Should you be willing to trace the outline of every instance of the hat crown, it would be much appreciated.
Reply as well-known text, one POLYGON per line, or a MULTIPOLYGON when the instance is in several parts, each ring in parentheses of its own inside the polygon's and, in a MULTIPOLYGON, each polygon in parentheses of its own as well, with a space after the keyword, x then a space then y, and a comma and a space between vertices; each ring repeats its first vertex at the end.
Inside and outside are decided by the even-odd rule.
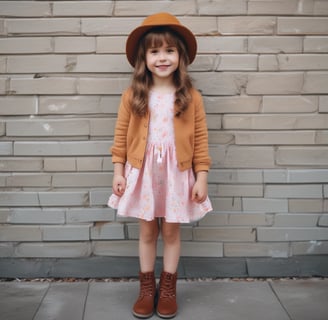
POLYGON ((177 18, 168 13, 162 12, 164 13, 159 13, 149 16, 143 21, 142 26, 169 25, 181 25, 181 24, 177 18))

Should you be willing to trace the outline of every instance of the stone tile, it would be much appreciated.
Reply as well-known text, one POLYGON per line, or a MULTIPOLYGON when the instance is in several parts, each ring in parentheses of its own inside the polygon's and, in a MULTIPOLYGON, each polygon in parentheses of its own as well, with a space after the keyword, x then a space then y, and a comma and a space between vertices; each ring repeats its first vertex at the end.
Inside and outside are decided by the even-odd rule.
POLYGON ((1 318, 7 320, 28 320, 32 319, 48 289, 49 285, 48 283, 36 283, 4 282, 0 284, 0 302, 1 318))
POLYGON ((33 320, 43 320, 47 319, 60 320, 64 320, 68 319, 73 320, 81 320, 83 317, 85 299, 88 289, 88 282, 76 282, 74 283, 51 283, 50 287, 37 312, 33 320))
POLYGON ((279 296, 279 299, 289 314, 292 319, 303 320, 323 320, 327 319, 328 311, 328 279, 312 279, 308 280, 289 280, 273 281, 271 285, 276 294, 279 296))

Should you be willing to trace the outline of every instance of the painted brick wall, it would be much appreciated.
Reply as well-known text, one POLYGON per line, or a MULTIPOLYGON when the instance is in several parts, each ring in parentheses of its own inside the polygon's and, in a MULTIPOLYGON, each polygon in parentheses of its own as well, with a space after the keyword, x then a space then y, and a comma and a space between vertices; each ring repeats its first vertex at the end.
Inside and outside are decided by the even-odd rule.
POLYGON ((175 1, 0 1, 0 257, 72 257, 105 256, 137 256, 138 225, 136 221, 117 218, 114 211, 105 206, 111 190, 112 170, 111 158, 108 151, 113 139, 113 131, 120 94, 129 85, 131 70, 123 53, 127 34, 149 14, 160 11, 168 11, 178 16, 197 36, 199 48, 198 55, 190 70, 196 86, 202 91, 208 116, 211 155, 213 163, 209 178, 209 191, 215 210, 196 225, 185 225, 182 229, 182 255, 201 257, 285 257, 328 253, 328 1, 312 0, 267 1, 247 0, 179 0, 175 1))

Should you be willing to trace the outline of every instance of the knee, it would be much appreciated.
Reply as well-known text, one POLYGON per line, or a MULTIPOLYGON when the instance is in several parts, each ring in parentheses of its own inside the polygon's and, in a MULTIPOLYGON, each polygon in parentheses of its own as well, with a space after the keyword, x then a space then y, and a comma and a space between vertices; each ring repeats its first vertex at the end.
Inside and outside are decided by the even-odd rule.
POLYGON ((177 227, 175 226, 171 228, 166 228, 162 229, 162 236, 164 243, 169 244, 173 244, 180 241, 180 229, 177 227))
POLYGON ((159 234, 158 228, 142 228, 140 231, 140 240, 144 242, 145 243, 153 243, 157 241, 159 234))

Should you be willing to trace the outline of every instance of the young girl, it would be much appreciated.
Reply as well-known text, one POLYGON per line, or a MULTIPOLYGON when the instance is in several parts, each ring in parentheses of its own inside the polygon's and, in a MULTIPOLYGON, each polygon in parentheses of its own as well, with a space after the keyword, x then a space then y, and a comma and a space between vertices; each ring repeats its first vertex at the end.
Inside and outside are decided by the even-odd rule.
POLYGON ((140 269, 140 294, 133 308, 133 315, 140 318, 148 318, 152 316, 155 308, 158 315, 163 318, 173 318, 177 313, 176 291, 177 271, 180 253, 180 223, 189 223, 200 219, 212 209, 207 193, 207 174, 210 164, 208 152, 208 138, 205 113, 201 96, 193 87, 187 72, 187 66, 194 60, 196 53, 196 39, 190 30, 185 27, 173 16, 167 13, 159 13, 147 17, 142 24, 129 35, 126 45, 126 52, 128 60, 135 69, 131 86, 123 93, 116 123, 114 143, 112 150, 112 160, 114 164, 113 193, 107 204, 116 209, 118 215, 138 218, 140 225, 139 247, 140 269), (160 232, 164 243, 163 262, 163 271, 160 278, 158 293, 158 303, 155 307, 156 286, 154 268, 156 256, 157 240, 160 232))

